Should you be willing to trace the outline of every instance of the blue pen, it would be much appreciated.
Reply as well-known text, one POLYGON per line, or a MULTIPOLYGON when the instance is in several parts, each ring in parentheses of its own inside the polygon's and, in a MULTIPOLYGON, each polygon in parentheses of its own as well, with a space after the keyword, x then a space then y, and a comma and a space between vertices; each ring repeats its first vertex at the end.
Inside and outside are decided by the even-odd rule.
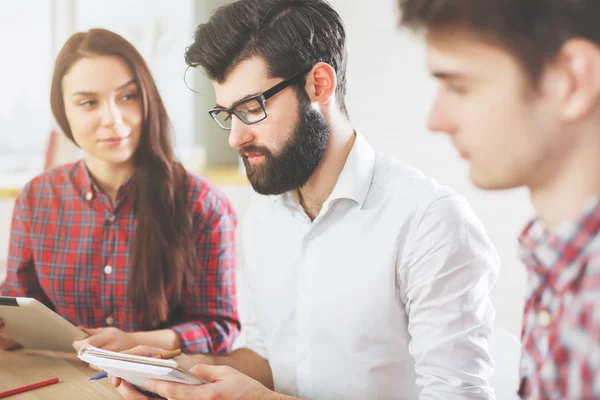
POLYGON ((107 372, 101 372, 91 377, 89 380, 97 380, 107 378, 108 376, 107 372))

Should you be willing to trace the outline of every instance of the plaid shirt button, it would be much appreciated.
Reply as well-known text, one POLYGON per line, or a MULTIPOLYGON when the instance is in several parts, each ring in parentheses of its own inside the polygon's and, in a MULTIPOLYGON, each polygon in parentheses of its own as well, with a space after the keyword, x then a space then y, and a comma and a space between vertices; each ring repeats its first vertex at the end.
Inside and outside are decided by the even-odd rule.
POLYGON ((537 317, 539 325, 545 328, 549 326, 552 320, 552 318, 550 314, 546 311, 541 311, 538 315, 537 317))
POLYGON ((106 318, 105 321, 108 326, 112 326, 114 323, 114 321, 113 317, 110 316, 106 318))
POLYGON ((104 267, 104 272, 105 274, 109 275, 111 274, 113 269, 112 266, 108 265, 104 267))
POLYGON ((547 379, 551 379, 553 375, 553 373, 551 365, 547 364, 542 368, 541 373, 542 378, 547 379))
POLYGON ((114 214, 112 214, 108 217, 108 221, 112 223, 113 222, 117 219, 116 218, 114 214))
POLYGON ((89 191, 91 192, 87 192, 85 197, 87 201, 91 201, 93 198, 93 192, 89 191))

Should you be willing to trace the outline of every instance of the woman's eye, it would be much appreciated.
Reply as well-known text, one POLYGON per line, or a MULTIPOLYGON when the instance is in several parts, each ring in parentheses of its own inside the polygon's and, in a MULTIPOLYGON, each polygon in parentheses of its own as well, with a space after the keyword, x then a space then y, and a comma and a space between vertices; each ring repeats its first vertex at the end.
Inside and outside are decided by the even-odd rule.
POLYGON ((137 98, 137 93, 129 93, 131 94, 127 94, 122 97, 123 100, 128 101, 132 100, 137 98))
POLYGON ((96 101, 92 100, 86 100, 88 101, 83 101, 79 103, 79 107, 80 106, 87 108, 91 107, 96 104, 96 101))

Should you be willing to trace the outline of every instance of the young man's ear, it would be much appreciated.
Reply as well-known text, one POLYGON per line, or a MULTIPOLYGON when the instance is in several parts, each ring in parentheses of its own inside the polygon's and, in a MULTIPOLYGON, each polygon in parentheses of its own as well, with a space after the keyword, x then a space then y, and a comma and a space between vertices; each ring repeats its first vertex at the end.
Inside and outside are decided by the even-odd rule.
POLYGON ((310 70, 306 76, 306 82, 305 89, 310 101, 314 103, 325 104, 331 101, 334 97, 337 81, 336 72, 332 66, 323 62, 319 62, 310 70))
POLYGON ((563 119, 570 121, 581 119, 596 108, 600 103, 600 50, 596 44, 584 39, 571 39, 564 44, 554 64, 555 69, 561 75, 560 96, 563 119))

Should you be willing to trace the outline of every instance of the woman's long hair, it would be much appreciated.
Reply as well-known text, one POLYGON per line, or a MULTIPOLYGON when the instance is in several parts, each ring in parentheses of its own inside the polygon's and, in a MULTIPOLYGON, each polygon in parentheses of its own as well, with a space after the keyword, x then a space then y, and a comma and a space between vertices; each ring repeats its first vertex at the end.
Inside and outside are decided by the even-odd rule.
POLYGON ((82 58, 98 56, 117 56, 126 62, 134 73, 143 103, 143 122, 140 144, 134 156, 135 170, 132 180, 136 223, 128 288, 129 300, 135 311, 149 318, 155 324, 166 321, 170 310, 181 300, 186 277, 192 270, 194 259, 194 249, 191 236, 191 224, 187 210, 187 180, 185 171, 175 159, 171 141, 171 124, 155 83, 143 58, 133 45, 117 34, 103 29, 93 29, 86 32, 76 33, 68 39, 56 59, 51 87, 51 108, 57 123, 68 138, 74 141, 65 111, 62 86, 62 79, 76 62, 82 58))

